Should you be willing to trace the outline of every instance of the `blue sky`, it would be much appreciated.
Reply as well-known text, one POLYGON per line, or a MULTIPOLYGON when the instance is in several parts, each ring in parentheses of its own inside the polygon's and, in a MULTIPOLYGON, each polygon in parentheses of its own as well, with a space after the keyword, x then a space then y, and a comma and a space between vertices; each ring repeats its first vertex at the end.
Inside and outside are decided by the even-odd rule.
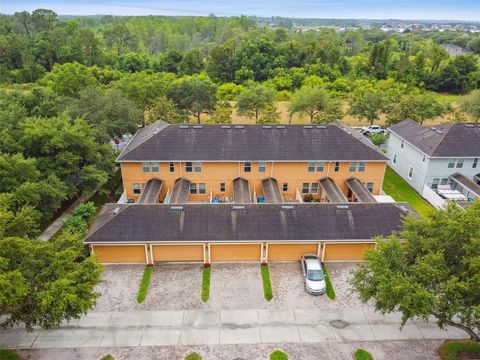
POLYGON ((151 0, 131 1, 119 0, 115 1, 103 0, 96 1, 90 0, 65 1, 57 0, 39 1, 35 0, 0 0, 0 13, 11 13, 24 10, 31 11, 37 8, 49 8, 63 15, 78 15, 101 14, 124 15, 206 15, 213 13, 219 16, 251 15, 320 18, 345 18, 396 19, 440 19, 463 20, 480 20, 480 0, 236 0, 205 0, 201 1, 187 0, 151 0))

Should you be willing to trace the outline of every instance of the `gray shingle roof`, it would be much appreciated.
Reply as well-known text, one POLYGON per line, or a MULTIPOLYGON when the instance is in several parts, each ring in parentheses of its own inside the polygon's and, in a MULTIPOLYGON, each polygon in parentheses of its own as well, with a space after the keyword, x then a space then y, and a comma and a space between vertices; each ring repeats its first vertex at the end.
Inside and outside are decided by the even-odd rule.
POLYGON ((454 123, 429 127, 419 125, 417 122, 408 119, 392 126, 390 130, 428 155, 435 157, 471 157, 480 156, 480 124, 470 123, 454 123))
POLYGON ((171 242, 194 241, 228 241, 273 240, 366 240, 378 235, 388 235, 393 231, 399 230, 404 215, 411 211, 408 205, 395 203, 378 203, 374 204, 358 203, 348 204, 348 210, 342 209, 346 204, 338 205, 325 203, 315 204, 307 203, 284 206, 277 204, 246 204, 243 209, 236 210, 231 204, 186 204, 182 207, 163 204, 106 204, 87 235, 86 243, 119 243, 164 241, 171 242))
POLYGON ((480 185, 477 184, 462 174, 458 172, 457 172, 453 174, 450 176, 480 197, 480 185))
POLYGON ((191 125, 167 125, 163 122, 159 121, 141 130, 137 134, 118 157, 117 161, 179 161, 184 160, 213 161, 284 160, 288 161, 301 160, 354 160, 387 161, 386 157, 358 133, 339 122, 333 122, 326 126, 302 125, 265 126, 257 125, 203 125, 199 126, 191 125))

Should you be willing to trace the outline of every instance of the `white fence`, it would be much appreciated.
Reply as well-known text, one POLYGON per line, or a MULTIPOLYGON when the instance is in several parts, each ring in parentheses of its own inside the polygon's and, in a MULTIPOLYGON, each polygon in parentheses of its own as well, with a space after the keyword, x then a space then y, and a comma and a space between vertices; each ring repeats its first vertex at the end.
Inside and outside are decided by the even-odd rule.
POLYGON ((425 184, 423 188, 422 194, 421 194, 423 198, 427 200, 430 204, 434 206, 435 208, 440 209, 444 208, 446 205, 446 200, 441 197, 432 189, 425 184))

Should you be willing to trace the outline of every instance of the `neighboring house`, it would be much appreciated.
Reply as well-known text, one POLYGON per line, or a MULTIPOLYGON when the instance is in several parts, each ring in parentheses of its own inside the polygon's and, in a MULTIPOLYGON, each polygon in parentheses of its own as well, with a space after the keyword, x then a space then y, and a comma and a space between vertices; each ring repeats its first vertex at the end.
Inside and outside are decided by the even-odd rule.
POLYGON ((461 47, 454 44, 442 44, 441 46, 443 47, 450 56, 456 56, 469 54, 473 54, 473 52, 467 50, 461 47))
POLYGON ((322 201, 345 202, 349 199, 358 199, 357 192, 351 190, 347 179, 354 178, 350 182, 359 184, 375 195, 379 194, 382 186, 387 158, 362 135, 339 122, 333 122, 328 125, 282 125, 272 126, 250 125, 170 125, 162 121, 157 121, 139 131, 118 157, 122 172, 125 199, 129 202, 153 203, 220 202, 234 203, 267 202, 273 203, 298 202, 304 195, 311 194, 313 198, 322 201))
POLYGON ((420 125, 412 120, 405 120, 389 128, 390 134, 387 146, 387 154, 390 160, 391 167, 417 191, 422 195, 425 190, 425 186, 436 191, 439 186, 451 185, 451 189, 459 189, 463 194, 462 183, 454 174, 460 173, 462 181, 466 179, 471 183, 480 182, 480 124, 472 123, 455 123, 428 127, 420 125))
POLYGON ((181 261, 210 263, 232 261, 252 261, 257 262, 299 260, 304 253, 318 254, 323 261, 362 261, 364 250, 375 246, 374 236, 380 235, 387 236, 400 229, 402 218, 412 211, 408 205, 395 203, 354 203, 348 204, 308 203, 292 205, 264 204, 234 205, 230 204, 193 204, 177 205, 155 204, 109 204, 104 207, 87 235, 86 242, 102 263, 141 263, 150 264, 167 261, 181 261))

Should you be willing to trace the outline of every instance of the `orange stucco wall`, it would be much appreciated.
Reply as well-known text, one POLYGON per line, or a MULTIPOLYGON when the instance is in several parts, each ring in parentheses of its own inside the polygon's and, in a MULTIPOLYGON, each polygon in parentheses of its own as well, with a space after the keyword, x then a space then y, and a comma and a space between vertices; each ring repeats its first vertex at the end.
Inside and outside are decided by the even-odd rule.
POLYGON ((324 261, 343 260, 363 260, 363 255, 364 251, 370 248, 374 247, 374 244, 334 244, 328 243, 326 245, 325 252, 324 261))
POLYGON ((238 261, 256 261, 260 262, 261 252, 261 244, 228 244, 224 245, 214 244, 210 245, 211 258, 211 262, 238 261))
POLYGON ((197 245, 152 245, 153 253, 153 257, 155 262, 162 261, 203 261, 203 248, 202 244, 197 245))
POLYGON ((300 260, 304 254, 312 254, 316 255, 318 250, 318 243, 312 243, 308 244, 268 244, 268 261, 289 261, 300 260))
MULTIPOLYGON (((187 200, 192 202, 203 201, 208 201, 210 192, 215 196, 227 196, 232 199, 233 191, 233 180, 240 176, 249 180, 252 194, 254 188, 258 196, 263 196, 262 179, 271 176, 277 180, 281 190, 283 183, 288 183, 288 191, 282 193, 285 201, 295 198, 296 188, 301 192, 303 183, 318 183, 319 179, 326 176, 330 176, 347 196, 348 188, 344 180, 351 176, 355 176, 365 183, 370 182, 374 183, 373 195, 379 194, 383 181, 386 162, 368 162, 364 172, 349 172, 350 162, 341 162, 339 172, 334 172, 334 163, 324 162, 324 172, 308 172, 308 162, 267 162, 265 172, 259 172, 258 162, 252 162, 252 172, 244 172, 244 162, 203 162, 201 172, 185 172, 185 162, 175 162, 175 172, 169 172, 169 162, 159 163, 159 172, 143 172, 141 163, 121 163, 123 184, 128 198, 138 200, 139 195, 133 195, 133 183, 145 184, 150 178, 159 178, 164 182, 160 198, 163 199, 168 189, 172 190, 175 180, 182 176, 188 179, 193 183, 206 183, 206 194, 189 195, 187 200), (226 192, 220 192, 220 183, 226 183, 226 192)), ((318 194, 314 194, 315 199, 323 198, 320 185, 318 194)))
POLYGON ((93 251, 96 256, 101 263, 146 263, 145 250, 145 246, 143 245, 122 246, 108 245, 93 245, 93 251))

